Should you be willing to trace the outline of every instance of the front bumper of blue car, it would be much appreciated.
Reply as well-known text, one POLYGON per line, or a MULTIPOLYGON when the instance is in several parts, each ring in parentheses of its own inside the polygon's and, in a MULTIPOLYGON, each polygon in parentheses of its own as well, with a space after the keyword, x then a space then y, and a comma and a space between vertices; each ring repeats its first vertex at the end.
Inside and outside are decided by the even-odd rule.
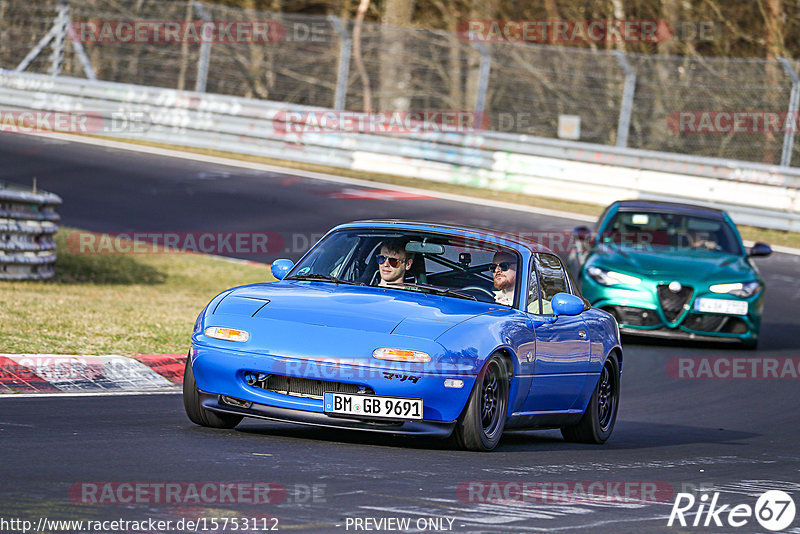
POLYGON ((212 411, 266 419, 337 428, 438 436, 448 436, 466 404, 477 376, 443 368, 434 369, 424 364, 391 364, 394 362, 364 362, 360 365, 343 363, 322 358, 304 358, 251 353, 193 344, 191 354, 193 371, 203 406, 212 411), (323 390, 389 397, 423 399, 422 420, 382 419, 326 414, 323 404, 323 390), (445 380, 461 382, 461 388, 445 387, 445 380))

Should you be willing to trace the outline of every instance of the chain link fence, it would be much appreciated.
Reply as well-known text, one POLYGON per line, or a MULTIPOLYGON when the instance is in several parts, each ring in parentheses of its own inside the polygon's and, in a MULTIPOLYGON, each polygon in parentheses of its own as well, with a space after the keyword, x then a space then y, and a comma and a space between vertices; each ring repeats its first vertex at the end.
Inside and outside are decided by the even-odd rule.
POLYGON ((352 21, 331 17, 257 12, 190 1, 151 1, 116 2, 105 0, 36 1, 0 0, 0 69, 72 76, 166 88, 199 91, 339 110, 472 110, 485 112, 492 130, 557 138, 562 116, 580 117, 580 141, 602 144, 800 167, 800 142, 782 122, 796 112, 800 83, 793 83, 800 64, 787 60, 733 59, 630 54, 576 47, 504 42, 477 42, 449 32, 363 24, 359 31, 352 21), (281 31, 266 43, 247 38, 209 42, 160 42, 156 39, 132 40, 81 33, 88 23, 167 21, 183 24, 264 22, 281 31), (779 128, 753 128, 753 122, 771 114, 780 118, 779 128), (751 116, 742 128, 734 128, 733 112, 751 116))

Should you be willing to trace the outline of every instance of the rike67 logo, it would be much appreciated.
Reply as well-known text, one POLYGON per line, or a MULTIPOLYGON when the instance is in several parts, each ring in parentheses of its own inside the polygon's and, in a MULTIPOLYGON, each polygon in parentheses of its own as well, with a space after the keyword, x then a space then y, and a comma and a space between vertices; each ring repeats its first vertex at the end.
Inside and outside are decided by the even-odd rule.
POLYGON ((785 492, 778 490, 770 490, 760 495, 753 506, 749 504, 742 504, 732 505, 719 503, 720 492, 716 492, 711 496, 707 493, 703 493, 698 499, 692 493, 677 493, 668 521, 668 526, 679 525, 683 527, 732 527, 737 528, 747 525, 754 517, 762 528, 772 531, 778 531, 783 530, 790 526, 794 520, 796 511, 795 504, 791 496, 785 492))

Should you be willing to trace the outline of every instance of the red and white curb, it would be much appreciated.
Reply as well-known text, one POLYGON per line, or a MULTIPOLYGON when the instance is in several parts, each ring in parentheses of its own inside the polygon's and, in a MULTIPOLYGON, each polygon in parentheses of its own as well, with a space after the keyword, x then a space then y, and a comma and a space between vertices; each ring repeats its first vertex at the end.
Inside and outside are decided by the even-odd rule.
POLYGON ((8 354, 0 354, 0 395, 16 396, 20 394, 65 393, 110 393, 178 391, 182 383, 186 355, 172 354, 153 354, 132 356, 104 355, 8 354))

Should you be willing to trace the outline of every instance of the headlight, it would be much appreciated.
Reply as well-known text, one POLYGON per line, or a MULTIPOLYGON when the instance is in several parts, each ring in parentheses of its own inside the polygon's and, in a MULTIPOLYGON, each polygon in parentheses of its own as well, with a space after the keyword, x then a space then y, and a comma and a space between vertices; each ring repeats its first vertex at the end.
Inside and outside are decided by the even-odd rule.
POLYGON ((762 289, 762 285, 756 281, 751 282, 718 284, 710 286, 710 291, 714 293, 729 294, 740 297, 747 298, 759 293, 762 289))
POLYGON ((419 351, 389 348, 379 348, 373 351, 373 357, 380 360, 405 362, 418 363, 425 363, 430 361, 431 359, 427 353, 419 351))
POLYGON ((641 283, 641 279, 633 276, 613 271, 602 269, 596 266, 592 266, 587 269, 587 274, 600 284, 609 286, 612 285, 637 285, 641 283))
POLYGON ((205 335, 212 338, 223 340, 241 342, 246 342, 249 338, 249 334, 247 331, 222 327, 208 327, 205 331, 205 335))

